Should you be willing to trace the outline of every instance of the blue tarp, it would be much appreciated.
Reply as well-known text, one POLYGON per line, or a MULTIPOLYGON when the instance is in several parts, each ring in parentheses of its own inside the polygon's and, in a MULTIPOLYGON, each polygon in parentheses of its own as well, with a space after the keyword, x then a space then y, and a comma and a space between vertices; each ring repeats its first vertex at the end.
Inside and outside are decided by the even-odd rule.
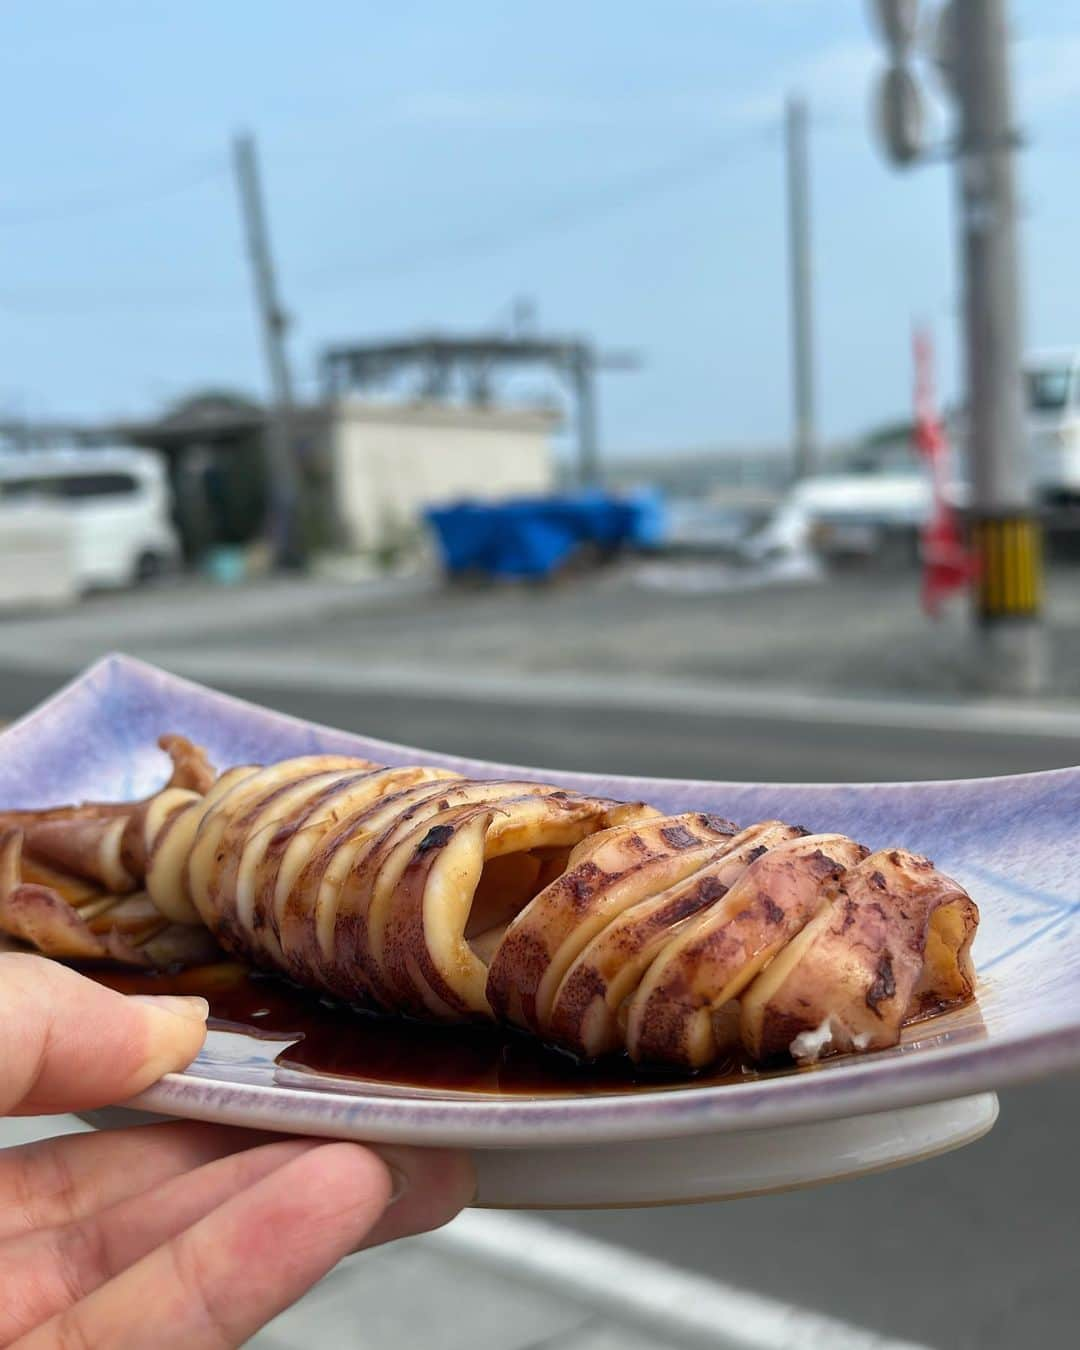
POLYGON ((444 564, 450 574, 476 573, 503 578, 542 578, 550 576, 588 545, 605 553, 627 547, 646 548, 658 546, 664 534, 663 500, 656 492, 644 491, 620 495, 591 490, 577 493, 483 503, 467 501, 427 510, 426 518, 437 536, 444 564))

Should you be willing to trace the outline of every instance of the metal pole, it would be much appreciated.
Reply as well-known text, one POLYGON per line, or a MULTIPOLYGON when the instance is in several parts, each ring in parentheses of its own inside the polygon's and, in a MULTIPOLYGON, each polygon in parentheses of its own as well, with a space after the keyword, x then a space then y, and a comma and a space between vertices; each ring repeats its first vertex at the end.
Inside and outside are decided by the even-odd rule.
POLYGON ((594 363, 591 350, 583 345, 576 352, 573 359, 572 370, 577 406, 578 462, 579 481, 582 486, 594 486, 600 481, 597 422, 594 380, 594 363))
POLYGON ((809 191, 808 142, 808 113, 806 101, 792 96, 786 103, 785 131, 791 327, 794 410, 794 454, 796 477, 801 478, 814 471, 816 452, 809 191))
POLYGON ((954 0, 956 82, 960 113, 958 165, 961 207, 968 416, 968 458, 972 489, 972 538, 979 570, 976 601, 981 667, 994 687, 1006 691, 1035 691, 1044 681, 1041 579, 1041 537, 1033 506, 1032 478, 1025 439, 1022 379, 1016 210, 1013 161, 1016 139, 1012 116, 1007 40, 1006 0, 954 0))
POLYGON ((254 137, 246 132, 233 138, 234 163, 254 283, 254 289, 271 388, 271 410, 266 432, 270 475, 270 502, 267 530, 276 566, 297 566, 304 560, 299 525, 299 475, 294 455, 292 431, 293 398, 292 383, 285 342, 288 321, 279 301, 260 184, 254 137))

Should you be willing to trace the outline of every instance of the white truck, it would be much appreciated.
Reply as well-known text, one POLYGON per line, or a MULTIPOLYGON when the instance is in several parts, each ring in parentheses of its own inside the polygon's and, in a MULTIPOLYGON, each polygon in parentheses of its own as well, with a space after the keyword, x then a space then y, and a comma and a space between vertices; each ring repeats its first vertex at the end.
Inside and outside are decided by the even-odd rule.
MULTIPOLYGON (((749 542, 753 555, 811 549, 826 553, 874 553, 888 537, 913 538, 930 514, 933 497, 929 472, 910 442, 899 439, 892 445, 856 454, 841 471, 811 476, 793 487, 766 528, 749 542)), ((1024 363, 1025 427, 1035 489, 1044 505, 1080 505, 1080 347, 1034 351, 1024 363)), ((945 490, 949 502, 963 510, 970 496, 963 459, 964 415, 959 408, 947 420, 949 454, 945 490)))
POLYGON ((1026 423, 1034 484, 1043 500, 1055 504, 1074 504, 1080 501, 1080 347, 1054 349, 1034 353, 1025 363, 1026 423))
MULTIPOLYGON (((811 476, 796 484, 784 498, 768 525, 748 542, 747 551, 754 558, 778 553, 813 552, 829 556, 870 556, 891 543, 893 554, 898 547, 904 556, 915 556, 919 530, 932 514, 933 492, 929 470, 908 438, 898 437, 893 443, 861 450, 838 470, 811 476)), ((955 457, 948 457, 944 491, 949 502, 962 508, 968 497, 966 486, 956 471, 955 457)))

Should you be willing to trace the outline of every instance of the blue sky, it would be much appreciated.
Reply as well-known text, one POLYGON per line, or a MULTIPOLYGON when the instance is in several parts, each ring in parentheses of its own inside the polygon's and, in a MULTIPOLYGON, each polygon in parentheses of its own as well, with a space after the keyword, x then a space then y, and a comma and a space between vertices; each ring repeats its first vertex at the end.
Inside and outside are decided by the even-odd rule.
MULTIPOLYGON (((0 412, 35 416, 143 414, 203 383, 261 390, 264 383, 228 155, 229 133, 244 125, 258 134, 283 294, 296 321, 290 345, 302 387, 313 388, 315 356, 324 342, 428 328, 474 328, 503 320, 514 295, 534 298, 542 326, 591 334, 608 346, 641 350, 644 369, 603 379, 601 433, 609 452, 781 439, 791 426, 780 122, 784 93, 800 89, 812 102, 819 399, 823 433, 843 437, 908 407, 910 324, 920 318, 936 326, 945 391, 955 389, 956 299, 950 171, 939 165, 899 175, 883 165, 870 136, 866 104, 881 55, 857 0, 667 0, 663 5, 596 0, 188 0, 182 5, 153 0, 13 0, 0 10, 0 100, 6 143, 0 186, 0 412)), ((1080 15, 1063 0, 1015 0, 1019 118, 1032 140, 1021 161, 1028 346, 1080 341, 1080 176, 1080 15)))

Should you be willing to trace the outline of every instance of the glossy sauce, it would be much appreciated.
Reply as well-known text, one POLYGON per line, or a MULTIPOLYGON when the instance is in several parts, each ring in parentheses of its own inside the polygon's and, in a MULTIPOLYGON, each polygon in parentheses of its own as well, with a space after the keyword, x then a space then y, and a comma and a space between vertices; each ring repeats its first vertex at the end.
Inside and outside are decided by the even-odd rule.
POLYGON ((763 1076, 748 1065, 729 1060, 698 1076, 642 1070, 623 1055, 585 1064, 524 1034, 488 1025, 439 1025, 365 1012, 325 1000, 278 977, 253 972, 230 962, 166 975, 83 967, 83 972, 124 993, 181 993, 202 995, 210 1001, 212 1026, 266 1037, 302 1036, 276 1057, 282 1067, 351 1080, 439 1092, 499 1093, 534 1096, 577 1095, 681 1088, 740 1081, 763 1076))

